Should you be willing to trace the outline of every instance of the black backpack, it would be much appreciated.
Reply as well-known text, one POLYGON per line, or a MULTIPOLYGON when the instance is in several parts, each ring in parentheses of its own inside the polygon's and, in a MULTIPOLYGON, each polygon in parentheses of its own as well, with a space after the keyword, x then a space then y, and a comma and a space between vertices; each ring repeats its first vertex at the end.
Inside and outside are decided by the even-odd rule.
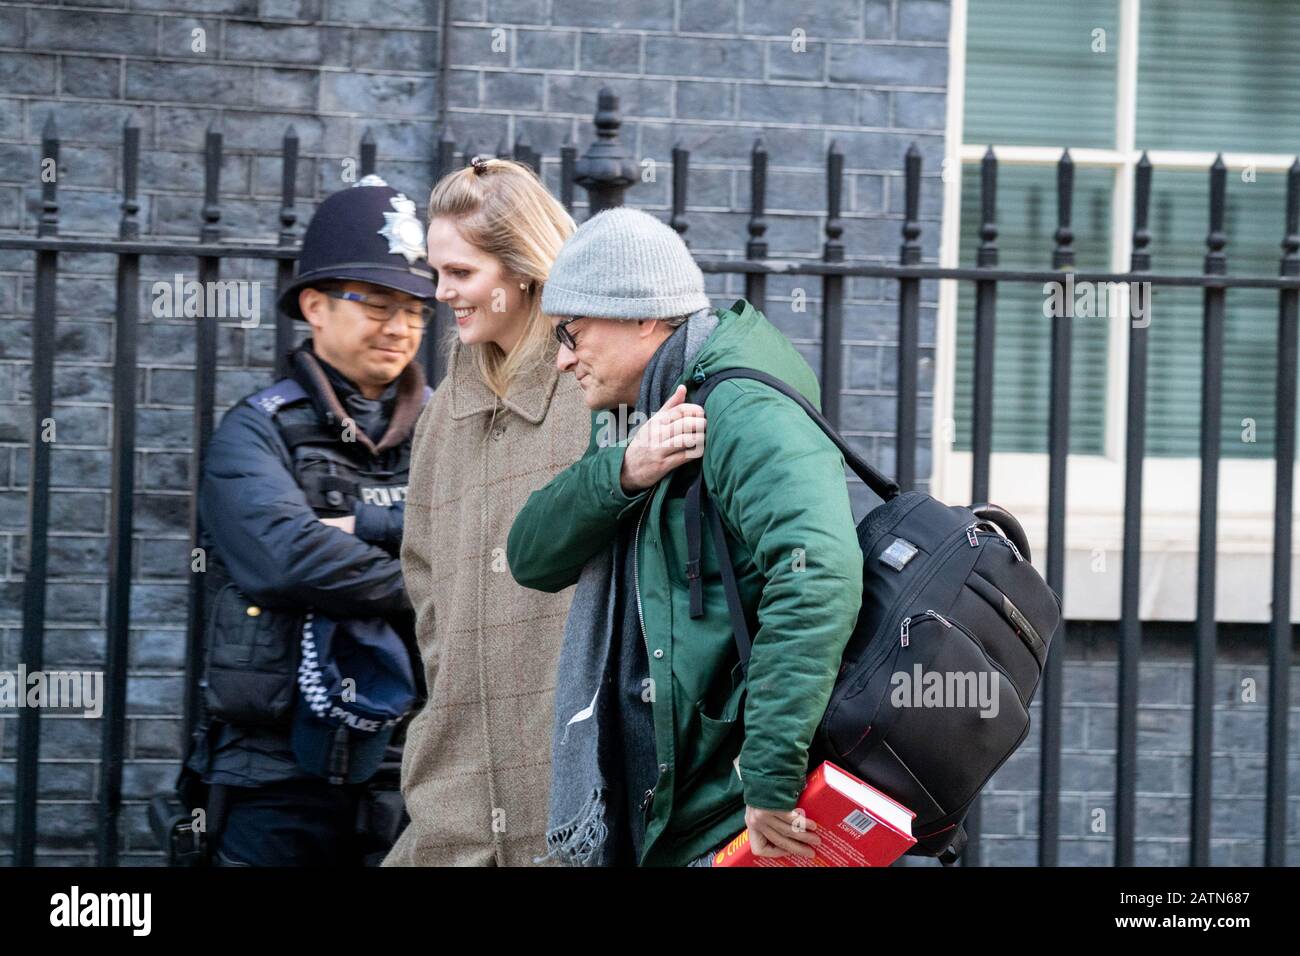
MULTIPOLYGON (((1025 738, 1030 724, 1028 708, 1062 617, 1060 600, 1033 567, 1024 531, 1014 517, 996 505, 948 506, 921 492, 900 493, 898 486, 856 455, 823 417, 802 395, 780 380, 756 370, 733 367, 708 377, 690 400, 701 405, 715 386, 730 378, 756 379, 798 402, 841 451, 847 464, 883 501, 856 526, 864 556, 863 603, 824 716, 812 743, 811 766, 827 759, 878 788, 916 813, 912 829, 918 843, 907 852, 953 864, 965 846, 964 816, 989 779, 1025 738)), ((752 643, 719 516, 709 501, 701 470, 688 489, 685 510, 692 618, 704 614, 699 571, 702 520, 710 524, 741 664, 747 670, 752 643)))

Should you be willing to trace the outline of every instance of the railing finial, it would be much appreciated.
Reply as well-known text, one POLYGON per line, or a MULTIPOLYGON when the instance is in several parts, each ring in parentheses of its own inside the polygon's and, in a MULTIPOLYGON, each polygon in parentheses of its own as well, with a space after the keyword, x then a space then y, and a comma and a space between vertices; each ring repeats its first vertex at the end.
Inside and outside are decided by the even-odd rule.
POLYGON ((589 216, 623 204, 625 191, 637 181, 637 165, 627 154, 619 136, 622 121, 619 111, 619 99, 607 86, 599 91, 594 121, 597 136, 581 159, 577 160, 574 169, 576 183, 586 189, 589 195, 589 216))
POLYGON ((904 218, 902 229, 903 242, 900 249, 900 263, 904 265, 914 265, 919 263, 921 258, 919 210, 922 157, 917 144, 913 141, 906 152, 904 159, 904 185, 905 189, 904 218))
POLYGON ((843 227, 840 217, 841 211, 843 168, 843 155, 837 141, 832 140, 827 150, 827 218, 824 231, 826 236, 822 257, 826 261, 842 261, 844 249, 841 239, 843 227))
POLYGON ((219 204, 219 185, 222 160, 223 138, 219 117, 214 117, 207 129, 205 136, 205 196, 202 210, 203 224, 200 231, 200 241, 204 243, 214 243, 220 240, 220 226, 221 210, 219 204))
POLYGON ((297 167, 299 151, 299 138, 294 126, 290 124, 286 129, 282 143, 282 204, 280 214, 281 227, 278 240, 281 247, 294 244, 297 215, 295 208, 297 167))
POLYGON ((1226 241, 1226 234, 1224 230, 1224 217, 1226 201, 1226 167, 1221 153, 1218 153, 1210 169, 1209 231, 1206 238, 1207 252, 1204 265, 1205 274, 1226 274, 1226 255, 1223 251, 1226 241))
POLYGON ((1287 183, 1285 217, 1285 234, 1282 244, 1283 253, 1281 267, 1281 275, 1300 275, 1300 158, 1297 158, 1288 169, 1286 176, 1287 183))
POLYGON ((1072 228, 1072 213, 1074 178, 1074 164, 1067 147, 1063 152, 1057 164, 1057 211, 1058 225, 1054 235, 1056 244, 1052 256, 1052 265, 1054 269, 1073 268, 1075 261, 1075 251, 1073 247, 1074 235, 1072 228))
POLYGON ((141 235, 138 215, 140 206, 137 196, 138 186, 140 128, 133 115, 124 123, 122 164, 123 168, 123 199, 121 205, 122 215, 119 228, 119 237, 124 240, 135 240, 141 235))
POLYGON ((689 169, 689 151, 679 142, 672 147, 673 176, 672 181, 672 207, 670 224, 687 245, 689 244, 684 235, 688 227, 685 213, 687 201, 687 192, 689 169))
POLYGON ((42 130, 41 157, 41 167, 39 173, 42 184, 41 214, 38 223, 37 234, 42 237, 58 235, 58 219, 57 180, 60 142, 55 122, 53 110, 48 115, 42 130), (46 170, 47 162, 51 164, 49 174, 46 170))
POLYGON ((981 209, 980 242, 977 252, 977 265, 981 267, 993 267, 997 265, 998 253, 996 242, 998 232, 996 218, 997 158, 990 144, 981 160, 981 209))

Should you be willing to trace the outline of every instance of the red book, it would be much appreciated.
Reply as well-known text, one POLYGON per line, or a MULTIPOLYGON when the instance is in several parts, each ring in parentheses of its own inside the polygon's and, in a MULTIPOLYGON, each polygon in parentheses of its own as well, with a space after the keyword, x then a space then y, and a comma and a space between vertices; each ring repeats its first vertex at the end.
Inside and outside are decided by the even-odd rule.
POLYGON ((797 805, 816 825, 822 844, 815 848, 816 857, 810 859, 789 854, 775 858, 755 856, 750 849, 748 828, 742 832, 714 855, 713 867, 882 867, 890 865, 916 842, 910 830, 915 813, 883 793, 828 762, 823 762, 809 777, 797 805))

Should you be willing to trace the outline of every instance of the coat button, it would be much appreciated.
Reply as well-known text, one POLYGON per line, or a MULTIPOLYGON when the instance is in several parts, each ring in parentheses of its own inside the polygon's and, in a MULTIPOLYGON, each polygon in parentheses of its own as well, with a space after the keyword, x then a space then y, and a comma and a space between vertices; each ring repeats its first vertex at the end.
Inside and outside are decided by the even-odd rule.
POLYGON ((697 368, 692 377, 695 382, 700 383, 705 382, 706 376, 702 368, 697 368))
POLYGON ((665 763, 660 763, 658 769, 660 773, 666 773, 668 769, 668 765, 665 763))
POLYGON ((260 615, 261 611, 260 607, 256 606, 249 606, 246 610, 246 615, 252 617, 256 617, 260 615))
POLYGON ((657 659, 661 659, 664 655, 663 649, 654 649, 653 656, 657 659))
POLYGON ((341 492, 337 490, 329 490, 325 496, 326 502, 333 507, 340 507, 343 503, 343 496, 341 492))

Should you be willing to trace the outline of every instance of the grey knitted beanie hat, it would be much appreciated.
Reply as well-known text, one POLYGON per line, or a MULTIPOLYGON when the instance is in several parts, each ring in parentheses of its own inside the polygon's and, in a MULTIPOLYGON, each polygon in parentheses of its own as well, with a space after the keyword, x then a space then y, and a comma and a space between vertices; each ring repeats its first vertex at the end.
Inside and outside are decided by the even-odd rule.
POLYGON ((580 225, 563 245, 543 287, 542 312, 556 316, 587 316, 616 319, 664 319, 690 314, 711 306, 704 292, 703 275, 678 233, 647 212, 627 207, 617 207, 599 213, 580 225))

